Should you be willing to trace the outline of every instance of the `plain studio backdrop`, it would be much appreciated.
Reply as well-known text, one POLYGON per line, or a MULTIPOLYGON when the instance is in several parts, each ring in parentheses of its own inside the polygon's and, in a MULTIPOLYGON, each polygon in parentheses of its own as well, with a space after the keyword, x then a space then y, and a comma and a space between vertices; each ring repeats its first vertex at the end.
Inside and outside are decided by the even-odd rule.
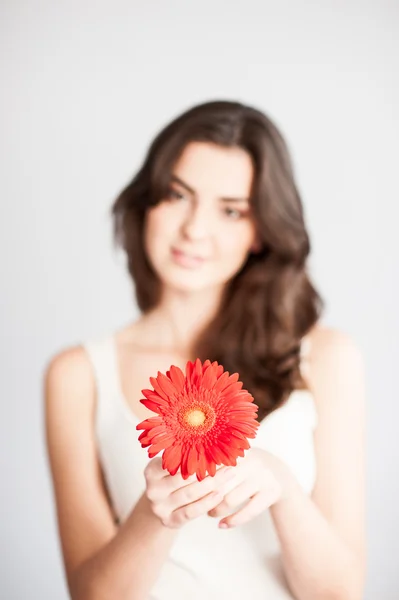
POLYGON ((368 549, 367 600, 398 598, 399 508, 398 382, 398 228, 399 2, 384 0, 283 0, 279 2, 245 0, 157 1, 3 0, 0 11, 1 111, 1 240, 1 483, 1 598, 8 600, 66 600, 43 432, 42 372, 51 355, 68 346, 115 329, 138 315, 122 254, 113 250, 109 209, 114 198, 137 169, 153 135, 174 116, 195 103, 215 99, 239 99, 266 111, 283 131, 291 150, 312 242, 311 273, 326 302, 325 323, 350 333, 362 349, 367 369, 367 503, 368 549))

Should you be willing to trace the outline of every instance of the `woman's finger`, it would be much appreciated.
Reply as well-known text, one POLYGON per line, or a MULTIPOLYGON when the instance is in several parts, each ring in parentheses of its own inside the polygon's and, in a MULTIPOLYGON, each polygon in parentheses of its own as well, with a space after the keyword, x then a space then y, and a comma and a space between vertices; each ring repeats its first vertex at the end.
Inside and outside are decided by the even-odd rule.
POLYGON ((247 504, 234 513, 222 519, 219 524, 219 527, 232 527, 244 524, 260 514, 277 501, 280 496, 280 492, 277 488, 274 490, 263 490, 257 493, 251 498, 247 504))
POLYGON ((174 490, 198 480, 194 475, 184 481, 179 473, 173 476, 168 473, 168 471, 162 468, 162 458, 156 457, 149 461, 144 471, 144 474, 146 482, 146 494, 149 500, 153 503, 159 503, 165 501, 174 490))
POLYGON ((247 501, 258 492, 259 486, 252 481, 244 481, 225 495, 221 503, 209 512, 209 516, 214 517, 230 514, 236 508, 243 503, 247 501))
POLYGON ((183 486, 171 493, 167 500, 167 504, 171 507, 171 510, 175 510, 179 508, 192 503, 198 500, 212 492, 218 490, 223 494, 223 485, 234 478, 235 474, 234 469, 226 467, 218 470, 214 477, 207 476, 205 479, 199 482, 195 478, 195 482, 183 486))
POLYGON ((168 526, 174 528, 184 525, 186 522, 196 518, 205 514, 216 505, 218 504, 223 497, 222 493, 219 491, 214 491, 197 501, 182 507, 172 512, 168 520, 168 526))
POLYGON ((153 480, 157 479, 159 480, 163 478, 169 474, 162 467, 162 459, 159 457, 155 457, 149 460, 144 470, 144 475, 146 480, 153 480))

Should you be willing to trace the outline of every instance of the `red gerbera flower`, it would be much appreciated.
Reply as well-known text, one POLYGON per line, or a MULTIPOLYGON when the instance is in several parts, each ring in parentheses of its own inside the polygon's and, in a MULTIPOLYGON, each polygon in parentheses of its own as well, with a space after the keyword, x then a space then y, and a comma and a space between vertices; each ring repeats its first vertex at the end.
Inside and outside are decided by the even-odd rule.
POLYGON ((200 482, 207 474, 214 476, 216 472, 216 465, 237 465, 236 458, 244 455, 244 450, 251 447, 247 438, 255 438, 259 424, 256 419, 258 407, 254 404, 252 395, 242 388, 238 373, 230 375, 219 363, 206 360, 203 365, 199 359, 194 362, 188 361, 186 367, 186 376, 179 367, 172 365, 165 375, 159 372, 156 378, 149 378, 154 390, 141 390, 146 399, 140 400, 144 405, 159 415, 142 421, 135 429, 144 430, 139 437, 142 447, 147 447, 150 459, 163 450, 162 465, 171 475, 176 474, 179 468, 184 479, 195 473, 200 482))

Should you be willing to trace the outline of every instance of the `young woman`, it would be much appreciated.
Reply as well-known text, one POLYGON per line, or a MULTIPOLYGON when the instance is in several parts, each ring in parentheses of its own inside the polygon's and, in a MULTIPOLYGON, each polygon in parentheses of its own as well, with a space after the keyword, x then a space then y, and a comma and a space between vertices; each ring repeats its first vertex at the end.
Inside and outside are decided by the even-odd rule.
POLYGON ((322 302, 306 271, 310 245, 286 143, 272 121, 260 111, 236 102, 218 101, 195 106, 170 123, 154 140, 141 168, 112 206, 116 238, 124 249, 142 316, 120 329, 61 352, 50 360, 45 373, 45 402, 48 446, 65 568, 71 597, 75 600, 209 600, 223 596, 232 599, 361 600, 365 566, 363 443, 364 431, 364 378, 361 354, 349 335, 321 325, 322 302), (217 360, 229 373, 237 372, 259 407, 260 427, 251 448, 234 468, 223 466, 200 482, 162 471, 160 456, 150 459, 137 440, 136 424, 153 414, 139 402, 142 388, 149 388, 149 377, 168 370, 172 364, 182 367, 194 358, 217 360))

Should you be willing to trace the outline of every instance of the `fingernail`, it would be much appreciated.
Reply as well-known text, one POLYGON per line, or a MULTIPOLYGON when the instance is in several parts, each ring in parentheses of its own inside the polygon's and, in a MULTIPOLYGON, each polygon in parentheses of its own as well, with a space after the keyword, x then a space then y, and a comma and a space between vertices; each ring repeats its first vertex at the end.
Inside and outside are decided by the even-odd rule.
POLYGON ((229 527, 229 525, 227 523, 223 522, 222 522, 220 523, 219 524, 219 528, 224 529, 230 528, 229 527))

